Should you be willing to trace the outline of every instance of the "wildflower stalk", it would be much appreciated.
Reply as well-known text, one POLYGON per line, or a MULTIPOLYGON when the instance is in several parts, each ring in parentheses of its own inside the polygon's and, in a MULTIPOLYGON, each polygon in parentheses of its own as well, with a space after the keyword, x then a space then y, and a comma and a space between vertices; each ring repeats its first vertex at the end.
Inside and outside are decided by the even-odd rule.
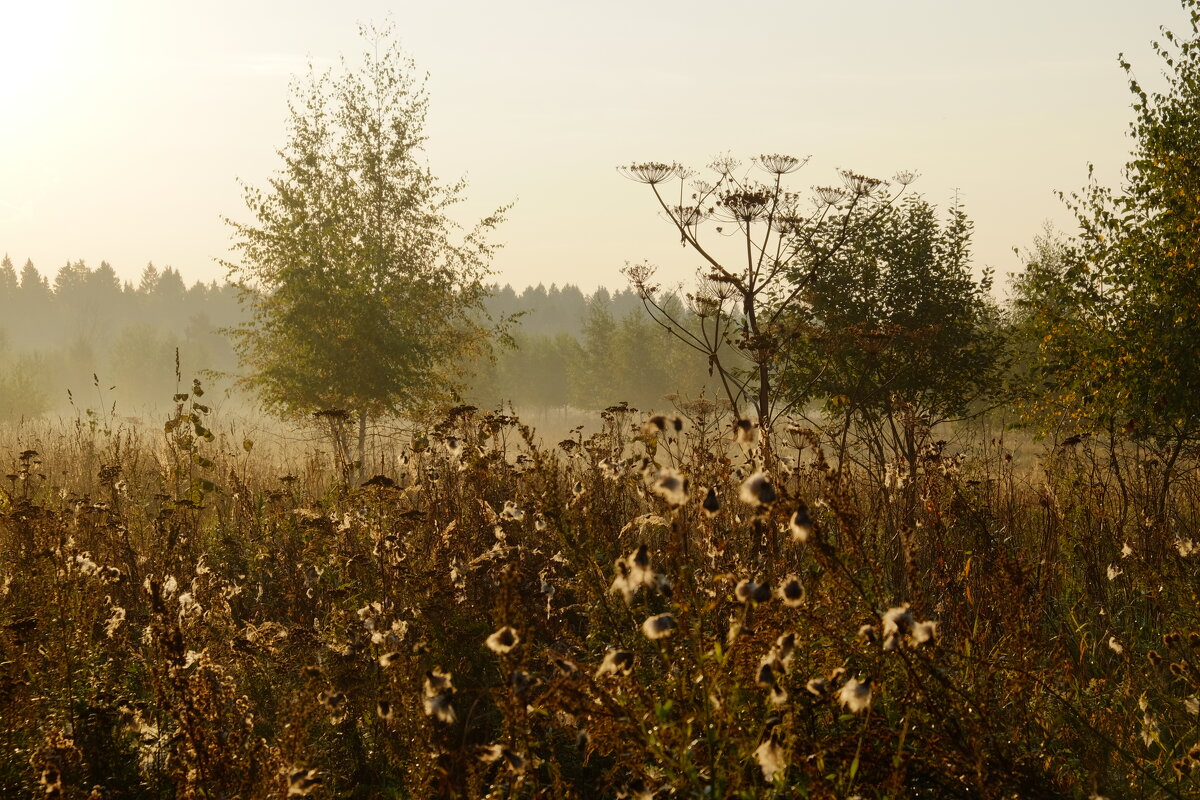
POLYGON ((847 797, 852 790, 858 771, 861 760, 863 745, 869 727, 872 710, 872 706, 868 705, 864 716, 857 743, 854 757, 846 774, 845 782, 842 791, 847 797))
MULTIPOLYGON (((1080 725, 1082 730, 1086 731, 1109 748, 1119 754, 1126 763, 1145 779, 1152 783, 1167 796, 1180 800, 1184 800, 1183 796, 1144 767, 1142 761, 1119 743, 1109 737, 1095 727, 1087 717, 1080 713, 1073 703, 1062 695, 1044 679, 1032 671, 1009 666, 1008 669, 1032 681, 1046 694, 1057 701, 1080 725)), ((978 656, 964 656, 963 658, 985 668, 993 666, 978 656)), ((936 677, 937 671, 931 671, 936 677)))

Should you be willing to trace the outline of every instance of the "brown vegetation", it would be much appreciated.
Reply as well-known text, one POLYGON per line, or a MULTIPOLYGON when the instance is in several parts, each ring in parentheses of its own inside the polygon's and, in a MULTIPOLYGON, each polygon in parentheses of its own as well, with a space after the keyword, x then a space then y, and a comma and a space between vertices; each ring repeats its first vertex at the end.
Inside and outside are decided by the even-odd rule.
POLYGON ((25 435, 0 496, 0 795, 65 797, 1089 797, 1195 796, 1200 652, 1194 532, 1200 488, 1190 472, 1174 479, 1168 515, 1161 517, 1150 466, 1129 463, 1120 497, 1105 452, 1093 459, 1086 441, 1047 453, 1039 467, 1018 471, 1000 439, 928 446, 910 483, 826 463, 821 435, 794 428, 775 442, 782 470, 741 491, 754 469, 755 447, 709 419, 647 422, 622 406, 605 412, 602 432, 541 449, 518 420, 463 408, 389 456, 387 473, 352 487, 314 469, 286 476, 246 443, 212 435, 195 396, 180 401, 166 438, 94 425, 25 435), (1148 511, 1121 524, 1121 503, 1148 511), (686 503, 677 505, 677 476, 686 478, 686 503))

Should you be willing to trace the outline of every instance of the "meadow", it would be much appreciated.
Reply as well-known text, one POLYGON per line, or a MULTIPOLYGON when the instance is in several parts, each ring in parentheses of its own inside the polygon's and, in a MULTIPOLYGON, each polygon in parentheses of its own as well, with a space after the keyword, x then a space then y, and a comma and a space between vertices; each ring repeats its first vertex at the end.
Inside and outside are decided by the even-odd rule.
POLYGON ((181 394, 165 431, 83 414, 73 422, 28 426, 5 433, 7 473, 0 490, 0 794, 7 797, 116 798, 420 797, 829 798, 1190 797, 1198 793, 1200 660, 1195 530, 1200 494, 1196 473, 1181 469, 1165 494, 1148 454, 1084 439, 1050 447, 979 425, 922 448, 918 463, 878 472, 839 452, 821 431, 793 426, 775 433, 769 455, 754 429, 740 430, 710 405, 694 404, 684 418, 650 418, 622 405, 604 411, 595 431, 545 446, 515 417, 460 406, 429 427, 375 440, 368 469, 333 465, 327 452, 279 452, 215 427, 199 396, 181 394))

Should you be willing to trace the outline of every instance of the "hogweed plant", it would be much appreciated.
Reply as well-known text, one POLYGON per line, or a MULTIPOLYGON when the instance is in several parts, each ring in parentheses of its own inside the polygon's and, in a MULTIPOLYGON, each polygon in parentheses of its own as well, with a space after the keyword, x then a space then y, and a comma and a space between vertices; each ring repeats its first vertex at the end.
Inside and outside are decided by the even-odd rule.
POLYGON ((841 186, 817 187, 808 198, 788 187, 788 177, 804 167, 809 159, 780 154, 764 154, 752 159, 757 171, 745 169, 730 156, 718 157, 709 166, 707 178, 677 163, 636 162, 618 170, 626 177, 649 188, 662 215, 678 235, 681 243, 704 262, 694 291, 665 291, 655 281, 655 269, 647 263, 626 266, 625 274, 653 320, 705 358, 732 409, 752 408, 757 424, 768 433, 791 409, 777 388, 781 370, 786 368, 789 316, 817 278, 861 232, 892 206, 917 176, 912 172, 899 172, 890 182, 845 170, 839 171, 841 186))

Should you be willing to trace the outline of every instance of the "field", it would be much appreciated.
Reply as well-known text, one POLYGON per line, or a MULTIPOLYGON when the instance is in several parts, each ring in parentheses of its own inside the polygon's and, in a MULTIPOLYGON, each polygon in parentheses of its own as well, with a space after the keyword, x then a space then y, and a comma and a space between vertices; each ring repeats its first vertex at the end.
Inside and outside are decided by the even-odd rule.
POLYGON ((798 428, 776 432, 770 476, 755 476, 763 457, 757 441, 736 442, 729 423, 705 414, 655 424, 621 406, 606 410, 596 432, 544 447, 517 418, 462 408, 417 434, 379 440, 363 474, 317 453, 279 453, 210 424, 205 406, 185 396, 165 432, 88 417, 6 434, 0 516, 0 796, 114 798, 424 797, 731 798, 736 797, 891 798, 1195 797, 1200 790, 1200 634, 1195 527, 1200 514, 1198 476, 1184 467, 1164 490, 1159 464, 1146 452, 1086 440, 1053 447, 1026 442, 1017 457, 1000 429, 977 428, 923 448, 917 463, 882 472, 845 459, 822 433, 798 428))

